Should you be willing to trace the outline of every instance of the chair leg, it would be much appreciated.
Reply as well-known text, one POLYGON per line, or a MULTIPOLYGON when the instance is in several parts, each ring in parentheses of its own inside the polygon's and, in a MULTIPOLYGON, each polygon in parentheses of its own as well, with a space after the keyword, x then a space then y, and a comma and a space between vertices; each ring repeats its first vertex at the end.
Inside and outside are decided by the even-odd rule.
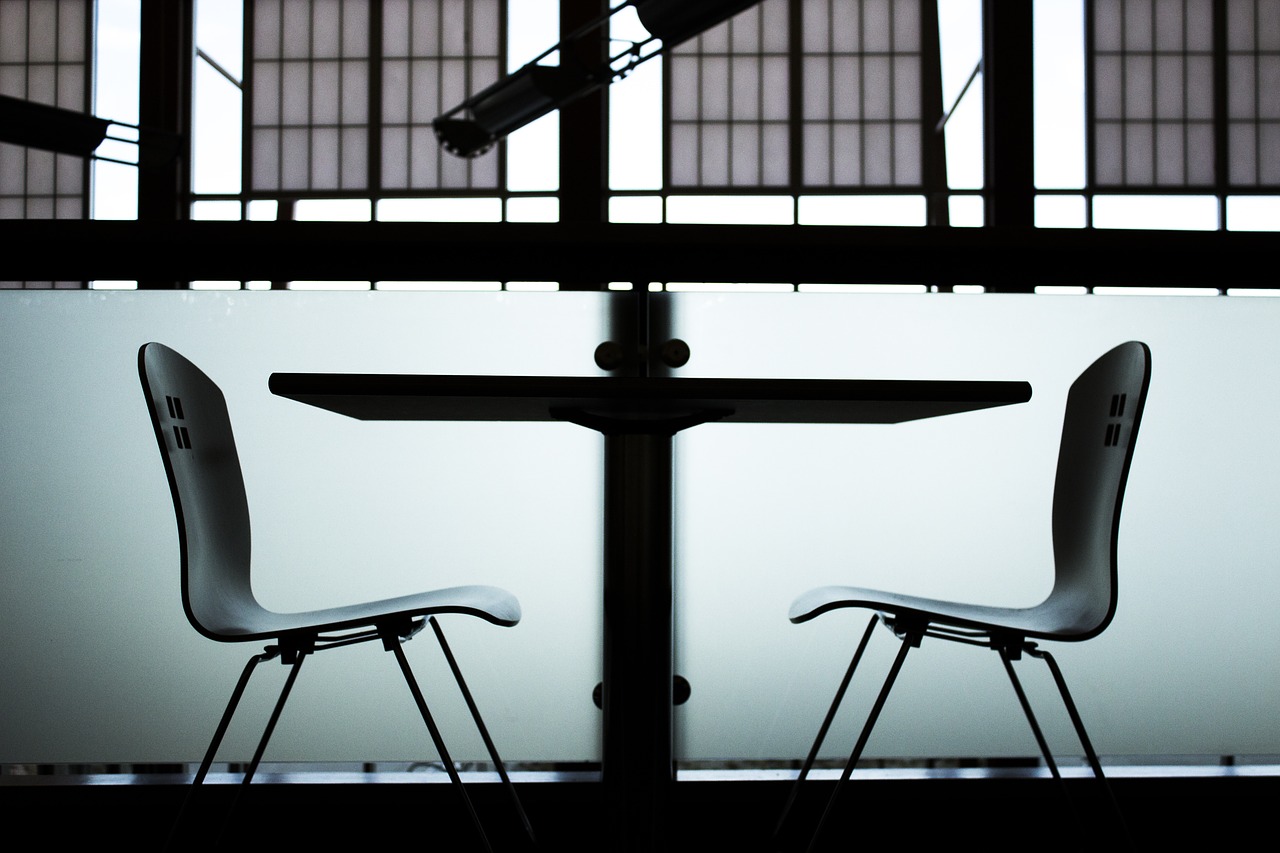
POLYGON ((219 838, 224 836, 246 787, 249 786, 255 774, 287 700, 290 694, 307 654, 295 652, 296 656, 291 664, 289 673, 253 756, 244 776, 223 819, 223 824, 219 838))
POLYGON ((241 783, 242 787, 249 785, 259 765, 269 740, 273 733, 284 706, 290 694, 306 655, 298 654, 292 665, 288 676, 249 766, 241 783))
POLYGON ((201 786, 206 777, 253 672, 258 664, 274 659, 277 655, 277 651, 268 650, 250 658, 243 670, 204 756, 177 816, 171 826, 165 849, 171 849, 175 842, 177 830, 183 819, 197 787, 201 786))
POLYGON ((474 807, 448 752, 438 728, 429 710, 422 693, 409 665, 400 642, 396 641, 388 643, 396 658, 443 764, 460 796, 486 851, 492 850, 474 807))
POLYGON ((867 645, 872 632, 880 618, 879 614, 873 614, 870 619, 832 702, 808 754, 796 779, 791 786, 787 800, 775 825, 773 836, 775 840, 779 838, 783 827, 798 795, 801 785, 805 780, 814 763, 867 645))
POLYGON ((922 638, 922 630, 911 629, 905 632, 901 646, 879 694, 864 725, 862 732, 834 789, 807 849, 809 852, 814 849, 826 821, 833 811, 842 786, 849 778, 861 754, 899 672, 911 647, 918 646, 922 638))
POLYGON ((1016 693, 1021 706, 1052 776, 1057 782, 1063 799, 1067 804, 1077 827, 1082 826, 1079 813, 1067 789, 1065 781, 1062 777, 1045 738, 1014 668, 1012 662, 1025 647, 1020 646, 1015 649, 1001 645, 998 650, 1006 671, 1016 693))
MULTIPOLYGON (((1059 770, 1021 684, 1012 665, 1013 654, 1007 646, 1001 646, 998 650, 1006 671, 1014 689, 1023 711, 1029 723, 1037 743, 1054 779, 1061 783, 1062 779, 1059 770)), ((1065 792, 1065 783, 1063 787, 1065 792)))
POLYGON ((465 681, 460 668, 445 638, 443 631, 434 616, 427 619, 431 625, 484 743, 503 783, 510 796, 523 827, 530 840, 536 844, 536 836, 502 760, 481 717, 479 710, 465 681))
POLYGON ((1086 757, 1095 776, 1102 786, 1120 828, 1128 839, 1129 830, 1112 788, 1103 771, 1101 764, 1088 736, 1081 718, 1067 687, 1065 679, 1055 659, 1049 652, 1029 645, 1025 650, 1033 656, 1044 660, 1049 667, 1079 739, 1086 753, 1086 757))

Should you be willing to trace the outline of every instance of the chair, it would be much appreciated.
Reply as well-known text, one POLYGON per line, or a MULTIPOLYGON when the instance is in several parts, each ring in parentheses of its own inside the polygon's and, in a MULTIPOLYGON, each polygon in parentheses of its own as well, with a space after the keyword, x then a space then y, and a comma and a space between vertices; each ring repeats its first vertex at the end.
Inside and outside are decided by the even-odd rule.
POLYGON ((1003 608, 953 602, 844 586, 823 586, 801 594, 790 607, 790 621, 799 624, 840 608, 862 608, 874 611, 777 823, 775 838, 780 837, 803 780, 807 777, 878 620, 903 641, 811 840, 811 850, 861 753, 909 650, 928 637, 989 648, 999 654, 1053 778, 1062 779, 1012 665, 1023 653, 1046 661, 1096 778, 1101 782, 1122 828, 1124 822, 1059 667, 1052 655, 1030 640, 1083 641, 1098 636, 1111 622, 1117 603, 1116 554, 1122 499, 1150 378, 1150 349, 1142 342, 1129 342, 1112 349, 1092 364, 1071 386, 1067 400, 1054 489, 1052 516, 1055 582, 1046 600, 1030 608, 1003 608))
MULTIPOLYGON (((489 842, 410 667, 401 645, 429 624, 451 669, 475 723, 531 841, 533 831, 436 616, 450 613, 477 617, 499 626, 515 626, 521 618, 520 604, 510 592, 492 586, 463 586, 309 612, 277 613, 260 606, 251 589, 250 516, 226 400, 215 383, 182 355, 157 342, 139 348, 139 372, 176 511, 181 561, 181 592, 187 619, 200 634, 219 642, 267 642, 262 653, 249 658, 189 790, 187 800, 204 780, 255 666, 278 657, 291 668, 239 790, 250 783, 304 660, 309 654, 376 640, 394 654, 439 755, 486 850, 489 842)), ((186 802, 173 828, 181 822, 186 802)))

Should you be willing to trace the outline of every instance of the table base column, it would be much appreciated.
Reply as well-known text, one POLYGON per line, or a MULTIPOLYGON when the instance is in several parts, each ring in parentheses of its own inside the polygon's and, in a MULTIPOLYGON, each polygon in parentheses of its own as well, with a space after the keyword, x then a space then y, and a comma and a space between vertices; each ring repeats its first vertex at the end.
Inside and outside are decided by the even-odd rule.
POLYGON ((672 434, 605 434, 605 512, 603 736, 603 785, 612 837, 607 849, 634 851, 667 850, 674 771, 672 734, 673 637, 672 594, 672 434))

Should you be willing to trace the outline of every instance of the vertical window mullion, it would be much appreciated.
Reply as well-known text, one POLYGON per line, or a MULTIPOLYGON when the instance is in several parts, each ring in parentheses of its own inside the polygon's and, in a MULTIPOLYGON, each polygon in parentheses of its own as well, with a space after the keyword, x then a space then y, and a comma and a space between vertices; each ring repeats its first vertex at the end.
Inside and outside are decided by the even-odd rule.
POLYGON ((1230 131, 1231 120, 1228 96, 1228 44, 1227 31, 1228 19, 1227 0, 1213 0, 1211 9, 1212 21, 1211 43, 1213 75, 1213 102, 1211 112, 1215 150, 1213 178, 1219 201, 1219 227, 1225 226, 1225 189, 1231 184, 1230 171, 1230 131))
MULTIPOLYGON (((381 94, 383 81, 383 0, 370 0, 370 18, 367 37, 368 72, 366 76, 366 136, 368 151, 366 167, 366 182, 374 198, 381 195, 383 184, 382 177, 383 123, 381 94)), ((411 162, 412 150, 410 146, 409 157, 411 162)))
MULTIPOLYGON (((444 103, 445 89, 445 58, 444 15, 443 3, 436 0, 434 5, 436 16, 436 59, 440 67, 440 71, 437 75, 437 103, 444 103)), ((444 185, 444 160, 441 156, 437 161, 437 185, 444 185)), ((501 69, 503 73, 506 69, 501 69)))
POLYGON ((792 196, 799 192, 804 183, 804 140, 805 126, 804 103, 804 9, 803 0, 788 0, 787 12, 787 183, 791 184, 792 196))
MULTIPOLYGON (((474 52, 472 4, 468 2, 464 5, 463 62, 464 88, 468 92, 473 91, 473 60, 470 58, 474 52)), ((474 188, 474 173, 468 168, 466 183, 467 189, 474 188)), ((500 73, 505 73, 505 68, 500 70, 500 73)), ((505 150, 505 145, 501 147, 505 150)), ((507 189, 504 185, 503 190, 507 189)))
POLYGON ((284 135, 285 76, 284 34, 284 11, 283 0, 276 0, 276 5, 279 11, 280 26, 278 28, 278 63, 280 70, 277 76, 278 93, 276 102, 278 114, 279 131, 277 135, 277 144, 278 148, 277 159, 278 166, 277 173, 277 189, 283 190, 284 182, 284 158, 285 154, 284 135))
MULTIPOLYGON (((698 49, 696 62, 695 115, 699 117, 703 115, 703 95, 705 55, 702 50, 703 38, 698 35, 697 40, 698 49)), ((703 132, 704 123, 698 120, 695 124, 695 149, 696 155, 695 182, 696 186, 702 186, 704 181, 704 147, 706 143, 703 132)))
POLYGON ((1252 2, 1252 23, 1253 43, 1251 47, 1253 86, 1253 128, 1255 156, 1253 166, 1253 183, 1256 187, 1262 183, 1262 158, 1264 154, 1262 126, 1262 80, 1261 73, 1262 63, 1261 40, 1259 36, 1259 25, 1260 19, 1259 0, 1252 2))
MULTIPOLYGON (((56 33, 61 31, 61 24, 62 2, 55 2, 52 6, 55 31, 55 42, 52 91, 52 105, 59 107, 63 106, 61 96, 62 75, 58 71, 58 65, 59 53, 57 49, 56 33)), ((58 205, 61 171, 58 167, 58 160, 62 155, 50 152, 51 170, 50 187, 51 197, 50 202, 52 210, 53 218, 57 218, 58 205)))
MULTIPOLYGON (((85 37, 83 50, 84 62, 83 85, 84 91, 83 108, 86 113, 94 113, 94 81, 93 70, 95 66, 96 42, 93 25, 94 19, 94 2, 84 3, 84 13, 83 30, 85 37)), ((92 165, 92 157, 85 157, 81 171, 83 186, 80 218, 86 220, 90 218, 93 200, 92 165)))
POLYGON ((889 80, 889 125, 888 130, 890 163, 889 168, 889 184, 896 186, 898 182, 897 132, 898 128, 897 66, 896 23, 896 5, 890 3, 888 25, 889 31, 887 36, 889 53, 886 58, 889 80))
POLYGON ((1181 41, 1184 48, 1184 60, 1181 67, 1182 106, 1181 111, 1183 120, 1182 129, 1183 144, 1182 175, 1184 182, 1189 181, 1192 172, 1191 155, 1191 133, 1190 74, 1190 35, 1187 22, 1189 11, 1188 0, 1182 0, 1181 7, 1182 13, 1181 41))
MULTIPOLYGON (((827 102, 827 126, 826 130, 828 154, 826 166, 828 186, 836 182, 837 137, 836 108, 836 89, 837 69, 835 51, 834 17, 833 6, 835 0, 827 0, 826 5, 827 29, 826 58, 828 73, 826 98, 827 102)), ((857 8, 861 8, 863 0, 856 0, 857 8)))
POLYGON ((733 186, 735 182, 733 168, 734 159, 733 132, 737 123, 735 109, 736 105, 734 96, 736 67, 733 38, 736 27, 736 18, 728 21, 728 46, 725 61, 726 74, 725 81, 725 92, 727 112, 727 123, 724 136, 726 147, 726 175, 729 185, 733 186))
MULTIPOLYGON (((1153 183, 1160 183, 1160 47, 1156 40, 1157 20, 1161 18, 1154 0, 1151 0, 1151 19, 1149 19, 1149 36, 1151 40, 1151 59, 1148 60, 1151 65, 1151 91, 1146 92, 1151 106, 1151 178, 1153 183)), ((1183 45, 1184 54, 1187 46, 1183 45)))
MULTIPOLYGON (((339 189, 345 189, 345 174, 342 166, 345 141, 344 131, 347 124, 347 117, 345 113, 344 87, 346 76, 346 50, 345 27, 339 25, 338 30, 336 84, 336 100, 335 109, 336 125, 336 164, 337 169, 336 182, 339 189)), ((345 10, 347 0, 338 0, 338 15, 340 21, 344 20, 345 10)), ((371 6, 377 0, 369 0, 371 6)))
POLYGON ((866 111, 867 107, 866 96, 866 62, 867 50, 866 27, 866 14, 865 0, 858 0, 858 48, 859 54, 860 82, 858 94, 859 100, 859 116, 863 129, 859 154, 860 175, 865 183, 868 167, 866 129, 869 124, 866 111))
POLYGON ((756 30, 759 36, 756 47, 757 81, 756 94, 756 141, 757 147, 755 183, 763 186, 765 176, 764 165, 766 154, 765 144, 766 134, 766 115, 764 94, 765 84, 765 48, 763 34, 764 19, 759 6, 752 10, 757 19, 756 30))
MULTIPOLYGON (((31 195, 32 186, 31 181, 31 154, 29 148, 22 148, 22 185, 24 217, 30 217, 33 211, 31 195)), ((32 45, 30 0, 26 0, 25 7, 26 21, 25 62, 23 86, 24 86, 24 97, 31 100, 31 77, 30 66, 32 58, 32 45)))
POLYGON ((1119 47, 1120 59, 1120 73, 1118 82, 1120 91, 1120 118, 1121 128, 1120 139, 1121 143, 1120 162, 1120 175, 1122 184, 1128 185, 1128 159, 1127 154, 1130 131, 1130 121, 1126 107, 1127 107, 1129 54, 1127 42, 1127 7, 1126 3, 1120 3, 1121 42, 1119 47))
POLYGON ((307 41, 308 47, 308 56, 305 61, 307 73, 306 114, 308 140, 306 162, 307 170, 306 189, 310 191, 314 190, 315 148, 316 144, 314 99, 315 93, 314 84, 315 62, 315 5, 312 1, 309 6, 307 41))

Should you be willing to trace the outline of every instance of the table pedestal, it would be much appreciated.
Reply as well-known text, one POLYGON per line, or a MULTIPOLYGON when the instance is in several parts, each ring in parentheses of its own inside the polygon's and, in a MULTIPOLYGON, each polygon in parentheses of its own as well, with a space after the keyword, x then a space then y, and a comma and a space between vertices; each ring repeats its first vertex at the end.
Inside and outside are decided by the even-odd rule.
POLYGON ((673 434, 669 432, 605 433, 605 472, 603 714, 603 785, 610 826, 615 836, 605 846, 609 849, 636 851, 667 850, 674 768, 672 729, 673 678, 672 459, 673 434))

